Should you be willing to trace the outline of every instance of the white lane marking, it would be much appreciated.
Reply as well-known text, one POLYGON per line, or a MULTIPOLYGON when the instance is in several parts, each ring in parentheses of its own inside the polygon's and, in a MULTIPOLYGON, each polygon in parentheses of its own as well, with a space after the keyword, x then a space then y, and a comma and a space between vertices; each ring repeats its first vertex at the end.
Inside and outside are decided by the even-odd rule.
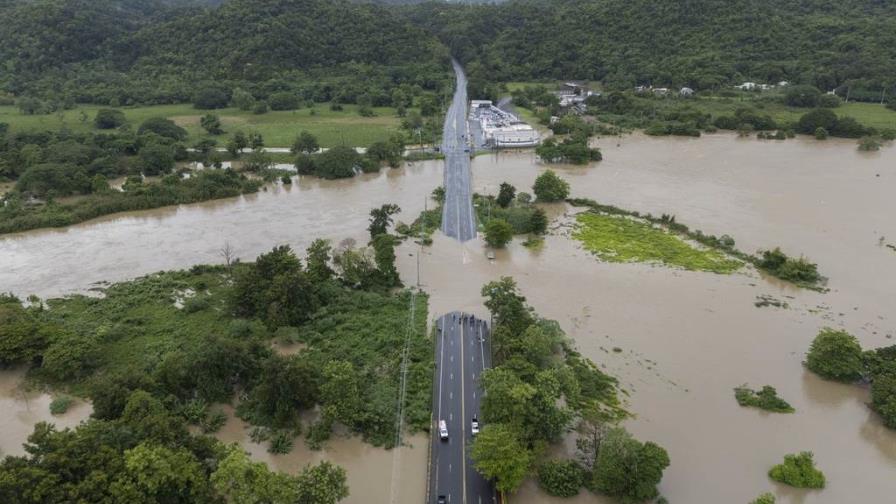
POLYGON ((444 317, 443 319, 442 326, 443 328, 441 336, 440 347, 439 374, 439 395, 437 411, 440 420, 441 418, 441 402, 443 390, 443 375, 444 367, 443 363, 444 351, 444 317))

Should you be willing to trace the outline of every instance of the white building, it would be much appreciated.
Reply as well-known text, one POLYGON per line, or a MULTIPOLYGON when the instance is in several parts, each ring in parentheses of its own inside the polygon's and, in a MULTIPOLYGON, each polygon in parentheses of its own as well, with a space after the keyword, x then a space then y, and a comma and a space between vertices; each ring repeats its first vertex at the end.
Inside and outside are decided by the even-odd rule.
POLYGON ((694 91, 692 88, 686 87, 682 87, 679 92, 680 96, 685 97, 690 97, 694 95, 694 91))

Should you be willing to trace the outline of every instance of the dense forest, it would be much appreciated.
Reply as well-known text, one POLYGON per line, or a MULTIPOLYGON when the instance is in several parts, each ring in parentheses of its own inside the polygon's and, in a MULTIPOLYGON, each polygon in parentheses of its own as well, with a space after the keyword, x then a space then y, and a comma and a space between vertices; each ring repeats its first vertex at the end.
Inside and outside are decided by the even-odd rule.
POLYGON ((774 83, 783 80, 814 85, 824 90, 850 86, 852 98, 879 99, 884 85, 890 89, 896 84, 896 3, 879 0, 691 0, 672 2, 645 0, 516 0, 495 5, 472 6, 431 2, 404 8, 408 16, 437 35, 468 68, 472 78, 486 78, 495 82, 540 79, 576 79, 599 80, 610 88, 629 88, 636 85, 687 86, 700 90, 749 81, 774 83))
POLYGON ((446 50, 435 38, 381 6, 327 0, 231 0, 219 7, 195 7, 193 2, 138 2, 131 0, 40 0, 31 2, 0 2, 0 15, 5 21, 0 28, 0 57, 5 71, 0 74, 0 89, 18 97, 30 95, 62 103, 143 104, 191 102, 196 89, 216 82, 228 97, 235 87, 244 87, 263 100, 273 93, 287 91, 301 95, 305 100, 355 102, 358 93, 371 93, 374 105, 387 100, 386 91, 399 84, 417 85, 427 89, 440 89, 451 82, 446 50))
POLYGON ((472 83, 543 79, 584 79, 601 82, 608 88, 627 88, 641 84, 707 89, 746 81, 775 82, 782 80, 813 85, 823 90, 848 87, 853 99, 880 99, 881 92, 896 85, 896 4, 879 0, 733 0, 690 0, 678 2, 654 2, 646 0, 513 0, 506 2, 434 2, 318 0, 230 0, 223 2, 195 0, 38 0, 1 2, 0 51, 0 90, 17 97, 30 95, 63 103, 142 104, 192 102, 195 90, 215 82, 227 96, 236 88, 248 89, 258 100, 286 90, 308 101, 354 103, 364 94, 375 104, 388 104, 391 90, 402 84, 439 92, 451 84, 447 55, 452 54, 468 67, 472 83))

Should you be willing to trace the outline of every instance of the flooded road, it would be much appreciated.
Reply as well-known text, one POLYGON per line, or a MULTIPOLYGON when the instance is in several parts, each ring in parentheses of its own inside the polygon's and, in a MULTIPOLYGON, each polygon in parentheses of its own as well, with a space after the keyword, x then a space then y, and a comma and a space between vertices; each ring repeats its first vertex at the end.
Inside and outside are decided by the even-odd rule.
MULTIPOLYGON (((583 352, 620 379, 635 417, 626 424, 637 437, 656 441, 668 449, 672 462, 659 489, 673 503, 747 502, 766 491, 774 491, 783 503, 887 502, 896 491, 896 431, 887 430, 867 407, 868 393, 862 388, 825 382, 805 372, 800 363, 811 340, 822 326, 842 327, 856 334, 866 348, 892 344, 896 331, 896 254, 884 244, 896 244, 896 147, 869 154, 857 152, 854 142, 799 139, 776 143, 711 134, 698 139, 632 137, 599 140, 606 161, 592 167, 555 168, 572 186, 572 194, 635 210, 675 214, 678 221, 708 233, 733 235, 742 251, 779 246, 789 254, 808 256, 829 279, 830 293, 821 294, 766 280, 750 269, 727 277, 634 264, 601 264, 557 228, 540 250, 525 249, 518 240, 489 262, 479 239, 462 245, 437 234, 434 245, 423 250, 421 269, 423 288, 430 293, 430 314, 459 310, 485 315, 478 287, 502 275, 514 276, 531 304, 542 316, 557 319, 583 352), (829 484, 821 491, 789 491, 770 482, 765 473, 787 453, 811 449, 829 484), (732 388, 745 383, 757 388, 768 383, 797 409, 793 415, 771 415, 737 406, 732 388), (755 297, 766 293, 789 302, 791 309, 754 308, 755 297)), ((327 182, 310 179, 244 198, 110 217, 61 230, 42 230, 0 237, 0 291, 51 296, 87 289, 98 280, 120 280, 155 271, 221 260, 216 251, 228 240, 246 260, 284 241, 302 249, 315 237, 366 239, 367 211, 387 201, 399 204, 405 211, 398 218, 409 222, 423 207, 423 196, 442 182, 441 163, 432 162, 346 181, 327 182)), ((377 502, 391 474, 391 455, 353 440, 335 443, 326 453, 348 467, 352 494, 377 502)), ((473 162, 474 190, 494 193, 504 180, 529 193, 535 177, 544 169, 529 152, 478 156, 473 162)), ((415 281, 417 246, 404 243, 397 254, 405 283, 415 281)), ((304 452, 299 442, 295 453, 271 462, 281 468, 295 471, 324 454, 304 452)), ((551 502, 529 482, 512 501, 516 504, 551 502)), ((418 479, 425 479, 426 442, 415 442, 403 460, 419 460, 418 479)), ((607 501, 585 493, 567 502, 590 503, 607 501)), ((245 443, 245 436, 237 430, 229 439, 245 443)), ((248 448, 260 458, 274 458, 262 450, 248 448)), ((568 212, 564 205, 554 205, 551 214, 568 212)), ((401 502, 420 502, 420 497, 402 497, 401 502)))

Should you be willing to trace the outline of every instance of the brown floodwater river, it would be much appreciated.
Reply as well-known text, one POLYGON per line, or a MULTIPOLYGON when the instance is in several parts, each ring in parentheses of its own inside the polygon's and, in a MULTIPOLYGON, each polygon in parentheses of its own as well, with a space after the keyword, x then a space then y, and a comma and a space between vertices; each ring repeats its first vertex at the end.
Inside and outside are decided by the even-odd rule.
MULTIPOLYGON (((421 256, 421 284, 431 295, 430 316, 457 309, 483 313, 480 285, 505 274, 515 277, 531 305, 543 316, 557 319, 583 352, 619 378, 634 417, 625 424, 637 437, 656 441, 668 450, 672 461, 659 488, 671 503, 747 502, 765 491, 774 491, 783 503, 888 502, 896 490, 896 431, 886 429, 868 407, 868 390, 819 380, 800 365, 808 345, 821 326, 841 327, 857 335, 866 348, 892 344, 896 329, 896 253, 885 245, 896 244, 896 149, 890 146, 876 153, 859 153, 854 142, 801 139, 776 142, 709 134, 699 139, 632 137, 599 140, 606 160, 592 167, 557 167, 557 171, 572 184, 573 195, 655 214, 670 213, 696 230, 733 236, 743 251, 779 246, 787 253, 809 257, 829 279, 827 294, 801 290, 764 278, 751 269, 725 276, 637 264, 601 264, 567 237, 570 208, 552 205, 553 230, 540 250, 528 250, 517 241, 488 261, 480 240, 461 245, 438 235, 421 256), (828 479, 822 491, 794 491, 770 482, 765 473, 786 454, 810 449, 828 479), (731 389, 745 382, 756 388, 769 383, 797 409, 793 415, 775 415, 738 407, 731 389), (756 308, 753 303, 762 294, 789 302, 790 308, 756 308)), ((216 251, 228 240, 245 260, 282 242, 301 249, 317 237, 365 239, 368 209, 390 201, 401 205, 406 222, 423 208, 424 196, 441 183, 441 163, 427 162, 350 180, 330 182, 303 178, 290 187, 277 186, 253 196, 108 217, 61 230, 41 230, 0 237, 0 291, 51 296, 88 290, 96 281, 125 279, 155 271, 221 260, 216 251)), ((274 457, 251 445, 241 424, 233 419, 221 435, 281 469, 295 471, 323 456, 347 466, 353 495, 347 502, 421 502, 425 479, 426 443, 418 438, 401 455, 369 447, 356 440, 336 439, 324 453, 308 452, 299 445, 293 455, 274 457)), ((476 191, 493 192, 505 180, 526 191, 544 167, 528 152, 478 156, 472 164, 476 191)), ((399 249, 399 266, 406 284, 416 282, 416 245, 407 243, 399 249)), ((15 424, 23 406, 3 387, 2 426, 15 424)), ((529 481, 511 501, 518 503, 554 502, 529 481)), ((2 429, 0 445, 5 452, 25 439, 22 429, 2 429)), ((588 493, 564 502, 606 502, 588 493)))

